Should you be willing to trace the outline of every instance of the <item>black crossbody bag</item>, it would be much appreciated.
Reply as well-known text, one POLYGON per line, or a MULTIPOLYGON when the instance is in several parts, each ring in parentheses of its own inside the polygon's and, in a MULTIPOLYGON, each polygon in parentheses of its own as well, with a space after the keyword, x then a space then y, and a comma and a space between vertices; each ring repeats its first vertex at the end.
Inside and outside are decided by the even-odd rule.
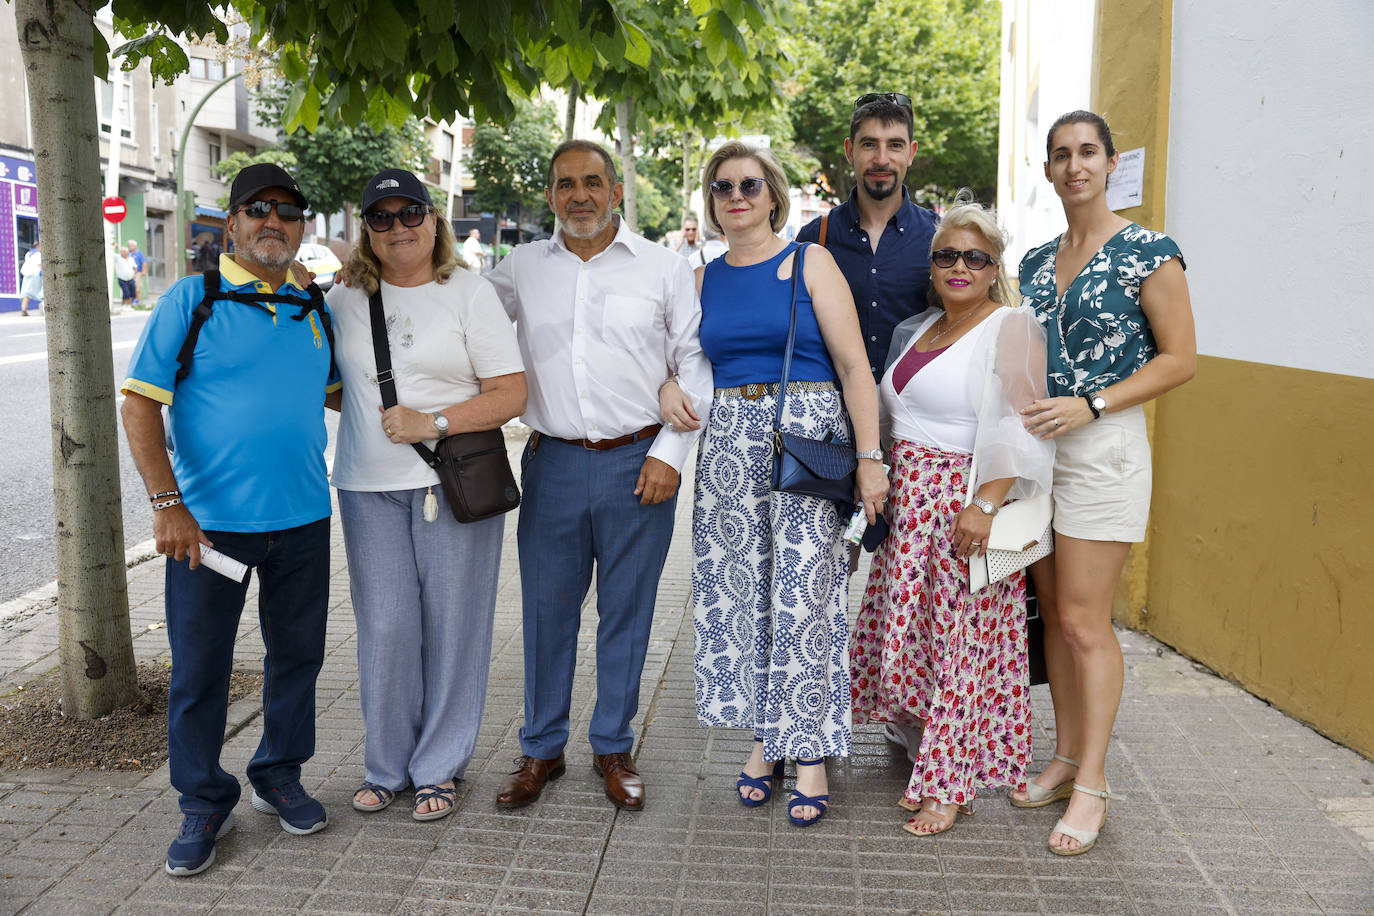
MULTIPOLYGON (((510 466, 502 430, 496 429, 453 434, 441 439, 434 451, 421 443, 411 444, 424 462, 438 473, 443 491, 455 519, 462 523, 474 522, 511 511, 520 505, 520 493, 510 466)), ((371 327, 378 382, 384 409, 398 404, 380 289, 369 298, 371 327)))
POLYGON ((795 340, 797 315, 797 287, 805 244, 798 245, 793 260, 791 283, 791 314, 774 421, 774 460, 772 482, 772 490, 830 499, 838 504, 842 517, 847 517, 855 503, 857 459, 854 445, 833 441, 833 432, 820 440, 783 431, 782 425, 795 340))

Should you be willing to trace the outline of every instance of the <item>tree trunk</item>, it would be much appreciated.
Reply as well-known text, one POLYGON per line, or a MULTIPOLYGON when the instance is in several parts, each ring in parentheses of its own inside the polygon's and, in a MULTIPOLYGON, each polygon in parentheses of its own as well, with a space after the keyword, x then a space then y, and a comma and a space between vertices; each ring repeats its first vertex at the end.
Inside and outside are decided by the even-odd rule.
POLYGON ((631 231, 637 231, 637 176, 634 146, 634 98, 626 98, 616 103, 615 108, 618 131, 617 150, 622 160, 624 193, 623 202, 623 216, 631 231))
POLYGON ((682 183, 682 212, 684 220, 688 214, 693 214, 691 207, 691 197, 694 186, 692 162, 693 145, 692 141, 693 131, 689 128, 683 130, 682 139, 683 164, 682 183))
POLYGON ((50 407, 58 555, 59 652, 64 712, 89 719, 138 700, 126 585, 110 324, 104 273, 104 247, 98 210, 101 192, 93 66, 93 0, 52 3, 41 0, 15 0, 16 20, 30 95, 45 276, 50 407))
POLYGON ((325 243, 326 245, 333 240, 332 227, 332 215, 328 213, 324 214, 325 228, 325 243))
POLYGON ((565 112, 564 131, 563 138, 565 142, 574 138, 574 134, 577 104, 581 89, 580 83, 574 79, 569 86, 565 112))

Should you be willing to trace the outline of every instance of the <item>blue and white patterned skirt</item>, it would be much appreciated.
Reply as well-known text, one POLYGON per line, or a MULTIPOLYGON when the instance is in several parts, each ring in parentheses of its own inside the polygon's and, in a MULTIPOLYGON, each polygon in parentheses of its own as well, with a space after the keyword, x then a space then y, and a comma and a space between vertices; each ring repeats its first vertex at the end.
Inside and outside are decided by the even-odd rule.
MULTIPOLYGON (((764 758, 849 756, 852 740, 846 597, 848 550, 840 535, 847 520, 829 500, 771 491, 774 396, 755 399, 716 396, 709 414, 698 458, 693 527, 693 583, 696 703, 700 725, 750 728, 764 742, 764 758)), ((832 431, 840 441, 851 441, 839 391, 789 392, 783 426, 788 431, 819 438, 832 431)))

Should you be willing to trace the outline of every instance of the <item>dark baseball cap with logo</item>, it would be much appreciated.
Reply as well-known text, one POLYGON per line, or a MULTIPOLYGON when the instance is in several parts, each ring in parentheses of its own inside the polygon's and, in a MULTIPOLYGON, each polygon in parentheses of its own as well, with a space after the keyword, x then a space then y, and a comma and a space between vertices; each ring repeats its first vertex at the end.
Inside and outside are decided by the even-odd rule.
POLYGON ((245 167, 239 172, 232 183, 229 203, 231 211, 252 200, 255 195, 270 188, 280 188, 289 192, 301 209, 309 209, 308 201, 293 178, 280 166, 270 163, 259 163, 245 167))
POLYGON ((419 203, 432 206, 433 202, 426 186, 419 178, 409 171, 403 169, 394 168, 384 170, 371 178, 365 185, 362 198, 362 212, 366 213, 377 201, 390 197, 401 197, 419 203))

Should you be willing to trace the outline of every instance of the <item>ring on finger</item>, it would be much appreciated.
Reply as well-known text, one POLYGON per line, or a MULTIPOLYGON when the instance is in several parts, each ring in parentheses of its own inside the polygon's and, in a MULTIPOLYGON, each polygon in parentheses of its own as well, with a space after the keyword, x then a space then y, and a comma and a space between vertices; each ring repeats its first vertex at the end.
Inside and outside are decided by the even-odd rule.
POLYGON ((1057 418, 1053 418, 1053 422, 1055 427, 1058 428, 1060 425, 1060 420, 1057 418))

